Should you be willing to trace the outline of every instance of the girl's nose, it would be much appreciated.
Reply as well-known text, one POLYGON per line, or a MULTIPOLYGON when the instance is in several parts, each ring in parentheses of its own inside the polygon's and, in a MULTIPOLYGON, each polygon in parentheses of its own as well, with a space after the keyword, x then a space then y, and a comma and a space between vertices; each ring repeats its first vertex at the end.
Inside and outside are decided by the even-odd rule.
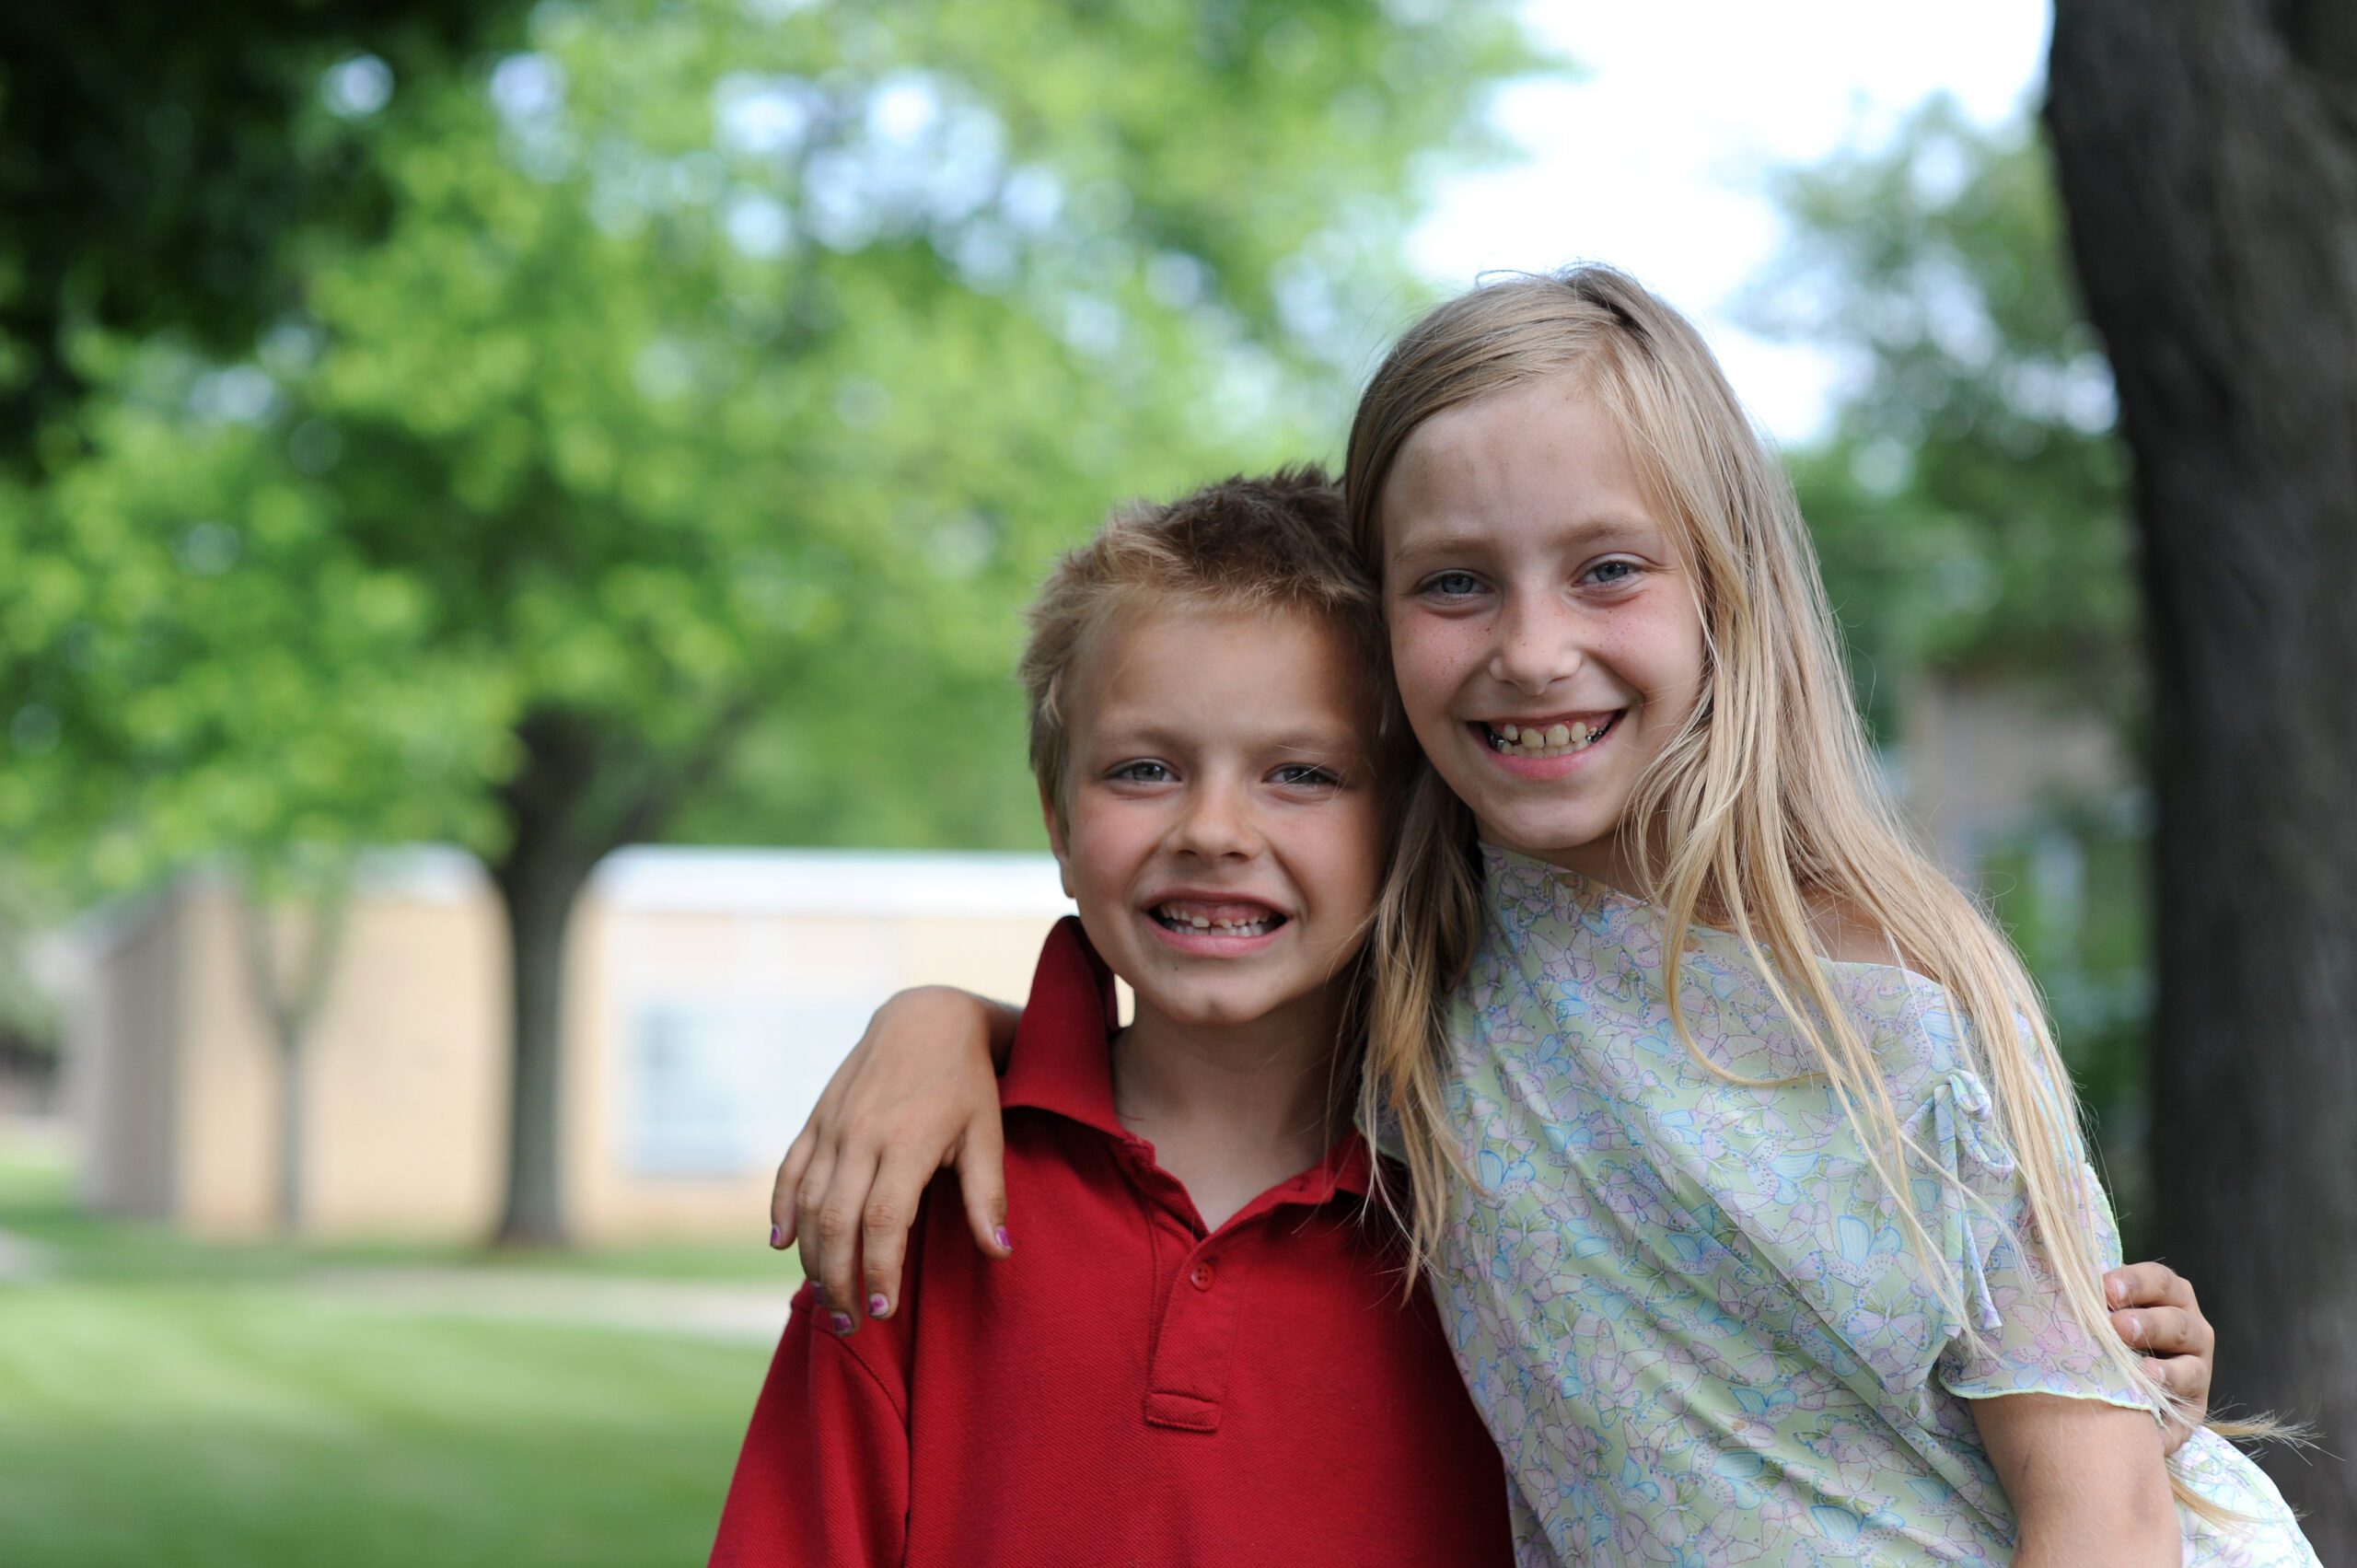
POLYGON ((1543 600, 1540 596, 1512 596, 1498 621, 1488 668, 1490 677, 1500 683, 1536 695, 1576 671, 1583 659, 1576 619, 1566 607, 1543 600))

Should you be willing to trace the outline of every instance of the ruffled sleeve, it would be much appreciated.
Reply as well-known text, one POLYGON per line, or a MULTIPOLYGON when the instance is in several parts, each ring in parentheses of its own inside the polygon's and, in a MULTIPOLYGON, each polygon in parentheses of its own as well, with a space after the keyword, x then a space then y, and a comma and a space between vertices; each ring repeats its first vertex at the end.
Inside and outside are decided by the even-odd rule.
MULTIPOLYGON (((1937 1358, 1936 1376, 1947 1391, 1968 1400, 2036 1391, 2148 1409, 2145 1395, 2073 1316, 2038 1237, 2018 1162, 2003 1137, 1988 1090, 1977 1073, 1953 1064, 1933 1082, 1910 1129, 1922 1149, 1945 1167, 1949 1181, 1918 1178, 1919 1213, 1937 1207, 1941 1244, 1956 1269, 1968 1326, 1960 1324, 1937 1358)), ((2117 1266, 2120 1250, 2111 1211, 2073 1130, 2068 1141, 2097 1230, 2101 1265, 2117 1266)))

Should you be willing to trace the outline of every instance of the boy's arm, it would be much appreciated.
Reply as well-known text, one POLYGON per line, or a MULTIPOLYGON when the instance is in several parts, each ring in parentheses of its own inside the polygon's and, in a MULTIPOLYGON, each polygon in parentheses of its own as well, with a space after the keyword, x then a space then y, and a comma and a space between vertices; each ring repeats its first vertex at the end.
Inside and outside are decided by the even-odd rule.
POLYGON ((2044 1394, 2017 1394, 1975 1400, 1970 1405, 1985 1447, 2019 1520, 2014 1568, 2179 1568, 2183 1557, 2179 1526, 2163 1455, 2161 1432, 2150 1413, 2097 1400, 2044 1394))
POLYGON ((862 1317, 888 1317, 900 1300, 906 1238, 925 1189, 937 1170, 955 1166, 971 1233, 988 1256, 1009 1256, 996 1065, 1010 1052, 1019 1013, 1016 1008, 945 986, 900 992, 878 1009, 861 1040, 832 1078, 779 1168, 772 1194, 772 1247, 799 1244, 807 1277, 818 1283, 854 1331, 862 1317))
POLYGON ((724 1508, 709 1568, 799 1568, 848 1563, 899 1564, 905 1554, 910 1469, 905 1381, 893 1371, 896 1358, 865 1356, 815 1325, 825 1311, 807 1286, 799 1294, 755 1409, 724 1508))

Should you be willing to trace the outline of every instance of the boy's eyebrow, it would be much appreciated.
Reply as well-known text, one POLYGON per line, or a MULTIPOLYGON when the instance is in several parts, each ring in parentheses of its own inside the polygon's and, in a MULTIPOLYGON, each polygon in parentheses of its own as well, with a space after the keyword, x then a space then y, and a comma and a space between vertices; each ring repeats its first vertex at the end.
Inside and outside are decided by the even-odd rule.
MULTIPOLYGON (((1331 729, 1291 724, 1283 728, 1262 732, 1229 731, 1216 738, 1221 744, 1241 740, 1256 749, 1331 755, 1340 752, 1365 752, 1372 742, 1354 726, 1339 725, 1331 729)), ((1124 723, 1124 716, 1117 710, 1103 715, 1092 728, 1098 744, 1118 743, 1123 748, 1142 746, 1153 749, 1183 749, 1201 743, 1204 737, 1173 730, 1147 715, 1124 723)))

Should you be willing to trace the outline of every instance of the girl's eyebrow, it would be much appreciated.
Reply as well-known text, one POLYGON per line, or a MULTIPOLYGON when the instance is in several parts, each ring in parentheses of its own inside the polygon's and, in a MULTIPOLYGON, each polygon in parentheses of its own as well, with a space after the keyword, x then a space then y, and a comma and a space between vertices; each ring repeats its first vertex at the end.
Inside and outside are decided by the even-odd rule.
MULTIPOLYGON (((1427 533, 1411 533, 1390 552, 1390 563, 1396 566, 1433 557, 1477 557, 1495 552, 1499 544, 1492 532, 1476 528, 1441 525, 1427 533)), ((1665 537, 1661 526, 1648 517, 1609 515, 1582 519, 1566 525, 1548 538, 1549 546, 1561 550, 1595 548, 1598 541, 1639 538, 1651 541, 1665 537)))

